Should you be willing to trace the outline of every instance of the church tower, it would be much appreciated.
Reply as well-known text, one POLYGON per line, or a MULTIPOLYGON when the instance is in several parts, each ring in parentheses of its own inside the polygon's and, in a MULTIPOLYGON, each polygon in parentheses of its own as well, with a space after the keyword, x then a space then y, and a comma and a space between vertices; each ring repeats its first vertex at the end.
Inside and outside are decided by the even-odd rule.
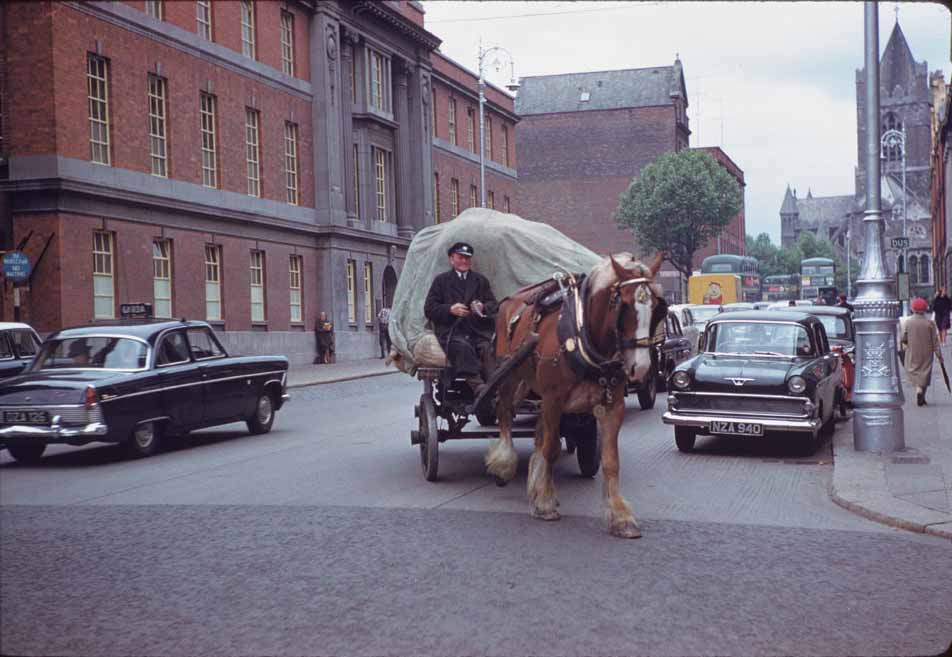
POLYGON ((788 184, 780 211, 781 223, 781 247, 784 249, 790 248, 796 244, 798 237, 799 211, 794 193, 788 184))

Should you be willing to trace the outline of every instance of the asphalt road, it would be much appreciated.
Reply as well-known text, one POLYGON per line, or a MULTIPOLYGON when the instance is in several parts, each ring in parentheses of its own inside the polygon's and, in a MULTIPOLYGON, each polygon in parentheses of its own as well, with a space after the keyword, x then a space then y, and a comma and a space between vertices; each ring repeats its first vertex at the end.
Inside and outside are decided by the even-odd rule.
POLYGON ((952 642, 952 548, 946 540, 881 527, 831 504, 827 493, 832 470, 828 444, 810 458, 798 458, 793 444, 702 439, 695 455, 676 452, 671 429, 660 424, 660 407, 643 413, 632 398, 622 438, 622 485, 640 520, 645 537, 633 542, 609 537, 600 516, 600 479, 582 479, 572 455, 562 456, 555 475, 564 520, 549 524, 529 518, 524 487, 531 440, 518 441, 520 473, 508 487, 496 488, 481 466, 487 441, 458 441, 442 445, 439 483, 425 483, 408 436, 420 383, 397 375, 297 390, 268 436, 247 436, 239 426, 197 434, 149 460, 125 461, 113 446, 53 447, 40 466, 22 467, 0 454, 0 653, 19 655, 629 655, 850 655, 939 654, 952 642))

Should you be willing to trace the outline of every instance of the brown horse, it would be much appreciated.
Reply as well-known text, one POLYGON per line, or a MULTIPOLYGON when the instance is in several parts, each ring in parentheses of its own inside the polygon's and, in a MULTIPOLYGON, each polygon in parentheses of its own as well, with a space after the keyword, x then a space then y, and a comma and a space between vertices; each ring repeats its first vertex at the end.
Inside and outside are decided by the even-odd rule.
POLYGON ((525 344, 538 340, 531 355, 501 383, 497 408, 501 438, 493 442, 486 457, 487 469, 501 484, 513 479, 518 459, 513 447, 511 431, 513 411, 531 389, 541 397, 541 412, 535 431, 535 449, 530 461, 527 488, 533 516, 545 520, 559 520, 552 468, 561 451, 560 420, 562 413, 594 413, 602 439, 601 466, 604 480, 603 491, 610 533, 620 537, 637 538, 641 535, 630 506, 620 494, 618 434, 624 418, 626 377, 636 382, 651 374, 651 348, 656 327, 666 313, 666 304, 653 281, 662 261, 661 255, 649 266, 634 260, 628 252, 606 258, 592 269, 585 283, 577 286, 578 300, 569 292, 559 311, 545 315, 526 311, 529 292, 523 290, 503 302, 498 311, 496 329, 497 357, 504 360, 525 344), (564 315, 574 309, 579 310, 581 330, 588 335, 566 338, 564 315), (591 362, 602 353, 601 368, 581 368, 577 356, 580 351, 591 362))

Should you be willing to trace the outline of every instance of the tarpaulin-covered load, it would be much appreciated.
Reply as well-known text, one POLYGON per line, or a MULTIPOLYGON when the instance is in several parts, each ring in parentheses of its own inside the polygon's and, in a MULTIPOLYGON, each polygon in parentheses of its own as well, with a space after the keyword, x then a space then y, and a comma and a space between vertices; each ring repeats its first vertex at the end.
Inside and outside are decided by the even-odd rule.
POLYGON ((412 240, 395 293, 389 325, 393 348, 399 353, 394 362, 402 370, 409 372, 422 365, 438 366, 445 364, 445 356, 440 349, 429 321, 424 317, 424 301, 435 276, 449 268, 447 251, 455 242, 464 241, 474 246, 473 269, 487 277, 498 300, 510 295, 522 287, 544 281, 557 271, 588 272, 601 259, 595 253, 570 239, 549 225, 525 220, 518 216, 483 208, 470 208, 451 221, 422 229, 412 240))

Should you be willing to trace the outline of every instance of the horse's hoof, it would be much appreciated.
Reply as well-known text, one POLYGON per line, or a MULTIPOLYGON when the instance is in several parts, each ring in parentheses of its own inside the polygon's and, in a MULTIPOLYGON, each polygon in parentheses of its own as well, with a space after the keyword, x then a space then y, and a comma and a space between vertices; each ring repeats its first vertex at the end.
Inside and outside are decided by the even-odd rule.
POLYGON ((497 475, 494 475, 494 481, 497 487, 505 487, 509 482, 505 479, 497 475))
POLYGON ((624 522, 612 524, 610 530, 611 534, 617 537, 630 539, 641 538, 641 533, 635 522, 628 522, 624 522))
POLYGON ((559 512, 555 510, 542 510, 535 508, 532 512, 532 517, 538 519, 548 521, 557 521, 561 519, 561 516, 559 512))

